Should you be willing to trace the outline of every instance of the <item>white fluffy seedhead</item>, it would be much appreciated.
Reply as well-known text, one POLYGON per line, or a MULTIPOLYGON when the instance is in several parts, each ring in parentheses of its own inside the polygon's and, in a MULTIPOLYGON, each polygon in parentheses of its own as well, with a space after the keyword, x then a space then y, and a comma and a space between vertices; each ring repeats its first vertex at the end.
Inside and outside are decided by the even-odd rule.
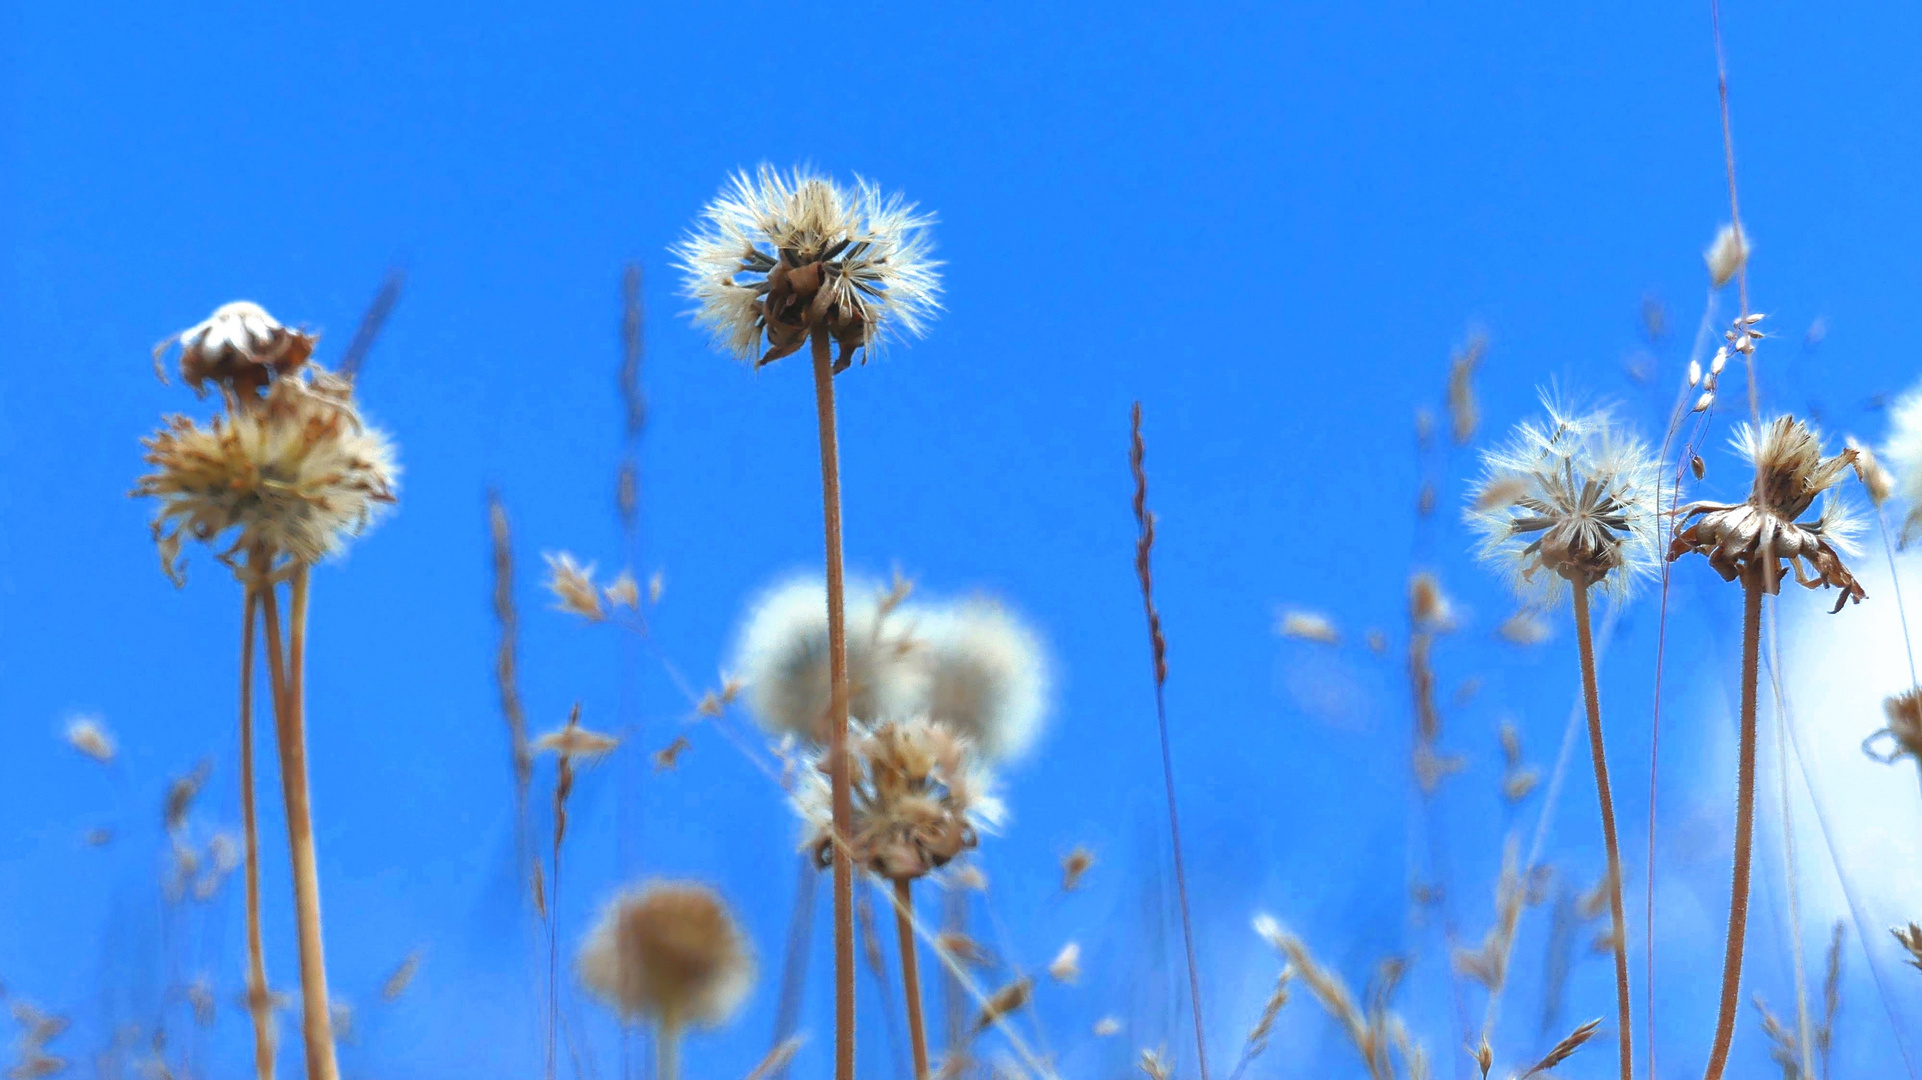
MULTIPOLYGON (((735 672, 742 679, 751 711, 768 732, 815 742, 824 741, 830 705, 830 681, 826 590, 820 580, 801 576, 771 588, 754 603, 736 649, 735 672)), ((877 723, 907 715, 919 693, 911 621, 903 612, 882 613, 881 590, 857 581, 848 583, 846 605, 850 716, 858 722, 877 723)))
POLYGON ((1048 666, 1040 639, 1007 609, 993 601, 978 598, 921 619, 923 647, 918 653, 925 674, 923 715, 968 738, 983 758, 995 762, 1017 757, 1032 744, 1046 713, 1049 690, 1048 666))

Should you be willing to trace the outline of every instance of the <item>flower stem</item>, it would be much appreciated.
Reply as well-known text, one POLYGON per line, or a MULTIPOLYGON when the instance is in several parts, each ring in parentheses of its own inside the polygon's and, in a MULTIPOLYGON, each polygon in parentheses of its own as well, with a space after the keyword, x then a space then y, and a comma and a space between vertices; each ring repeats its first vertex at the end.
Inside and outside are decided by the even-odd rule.
POLYGON ((832 854, 835 979, 836 1080, 855 1080, 855 971, 852 875, 845 839, 849 835, 852 812, 847 739, 849 698, 844 603, 841 522, 841 499, 830 339, 824 331, 816 330, 811 340, 822 475, 830 674, 830 705, 828 740, 832 802, 832 825, 836 838, 832 854))
POLYGON ((1573 592, 1583 686, 1591 748, 1606 850, 1618 1016, 1619 1068, 1621 1080, 1632 1080, 1633 1070, 1631 1008, 1621 862, 1614 809, 1605 752, 1592 639, 1588 582, 1576 582, 1573 592))
POLYGON ((679 1055, 680 1029, 678 1025, 663 1023, 658 1028, 655 1041, 656 1055, 656 1080, 679 1080, 679 1055))
MULTIPOLYGON (((258 842, 256 810, 252 711, 255 626, 259 609, 257 586, 249 581, 245 589, 240 664, 239 728, 241 799, 244 841, 244 874, 248 965, 247 1002, 255 1033, 255 1064, 257 1080, 272 1080, 275 1073, 275 1044, 261 930, 258 842)), ((263 559, 257 554, 252 565, 256 574, 264 573, 263 559)))
POLYGON ((1733 877, 1718 1021, 1704 1080, 1721 1080, 1726 1067, 1738 1009, 1750 885, 1754 795, 1755 789, 1760 620, 1763 590, 1759 569, 1744 578, 1743 664, 1736 828, 1733 858, 1733 877))
POLYGON ((302 1020, 308 1080, 339 1080, 326 980, 316 853, 313 835, 304 734, 304 666, 310 568, 297 564, 290 582, 289 640, 283 663, 276 593, 271 587, 262 593, 265 609, 270 663, 276 687, 276 709, 282 785, 294 881, 297 934, 302 988, 302 1020))
POLYGON ((895 913, 902 967, 904 990, 914 1065, 914 1080, 926 1080, 930 1074, 918 969, 917 949, 912 922, 911 880, 903 878, 895 880, 895 913))

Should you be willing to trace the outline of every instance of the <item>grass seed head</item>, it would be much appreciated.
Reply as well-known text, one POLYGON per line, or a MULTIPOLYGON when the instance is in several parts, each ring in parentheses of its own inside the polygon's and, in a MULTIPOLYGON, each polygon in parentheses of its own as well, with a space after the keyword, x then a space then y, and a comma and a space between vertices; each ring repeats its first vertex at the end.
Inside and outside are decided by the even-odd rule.
POLYGON ((1749 254, 1749 245, 1744 232, 1738 225, 1732 223, 1723 226, 1708 249, 1704 253, 1704 258, 1710 273, 1712 285, 1717 288, 1722 287, 1738 273, 1745 264, 1749 254))

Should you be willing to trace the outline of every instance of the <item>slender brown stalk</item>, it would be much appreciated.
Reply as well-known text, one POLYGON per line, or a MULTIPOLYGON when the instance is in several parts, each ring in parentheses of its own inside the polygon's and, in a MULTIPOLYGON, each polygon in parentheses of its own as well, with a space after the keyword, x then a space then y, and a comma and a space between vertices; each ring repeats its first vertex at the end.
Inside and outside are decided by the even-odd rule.
POLYGON ((1631 1009, 1621 863, 1612 794, 1606 760, 1592 639, 1588 583, 1576 581, 1573 593, 1583 686, 1594 770, 1606 850, 1618 1014, 1619 1070, 1622 1080, 1632 1080, 1633 1067, 1631 1009))
MULTIPOLYGON (((249 960, 247 1000, 255 1035, 255 1064, 257 1080, 272 1080, 275 1073, 275 1040, 265 965, 260 910, 258 838, 256 808, 252 710, 255 627, 259 608, 257 586, 250 582, 245 588, 240 664, 239 724, 241 800, 244 841, 244 871, 247 946, 249 960)), ((266 573, 262 558, 257 552, 249 569, 255 577, 266 573)))
POLYGON ((1740 1001, 1740 986, 1749 898, 1755 785, 1760 628, 1763 587, 1759 569, 1744 577, 1743 665, 1736 829, 1733 858, 1733 877, 1718 1021, 1704 1080, 1721 1080, 1727 1063, 1740 1001))
POLYGON ((1175 782, 1165 704, 1166 646, 1158 613, 1153 601, 1151 557, 1154 538, 1154 517, 1146 505, 1145 443, 1141 432, 1141 407, 1138 401, 1133 404, 1130 463, 1135 483, 1133 510, 1139 530, 1135 562, 1151 639, 1157 721, 1171 834, 1171 843, 1190 988, 1200 1080, 1208 1080, 1208 1074, 1198 969, 1178 817, 1175 782))
POLYGON ((282 784, 294 881, 297 935, 302 987, 302 1020, 308 1080, 339 1080, 326 980, 316 852, 313 836, 304 733, 304 667, 310 568, 298 564, 291 577, 287 649, 283 660, 277 598, 272 587, 263 592, 271 673, 275 684, 276 713, 282 784))
POLYGON ((663 1023, 657 1031, 655 1040, 656 1056, 656 1080, 679 1080, 679 1057, 680 1031, 678 1026, 663 1023))
POLYGON ((918 968, 917 949, 912 922, 911 880, 903 878, 894 882, 896 919, 903 977, 904 992, 914 1066, 914 1080, 927 1080, 930 1074, 918 968))
POLYGON ((852 886, 852 866, 845 846, 852 815, 849 763, 846 750, 849 704, 841 532, 841 499, 830 339, 824 329, 816 329, 811 339, 822 474, 830 673, 829 754, 832 799, 832 826, 837 840, 832 854, 836 1038, 835 1080, 855 1080, 855 965, 852 886))

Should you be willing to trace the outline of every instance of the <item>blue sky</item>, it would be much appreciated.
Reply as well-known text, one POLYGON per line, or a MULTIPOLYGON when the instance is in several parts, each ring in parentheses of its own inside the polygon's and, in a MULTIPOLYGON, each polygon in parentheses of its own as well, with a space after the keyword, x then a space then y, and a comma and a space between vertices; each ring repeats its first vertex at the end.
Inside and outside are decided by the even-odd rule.
MULTIPOLYGON (((12 744, 0 780, 0 982, 77 1020, 62 1052, 85 1058, 122 1022, 152 1023, 171 979, 206 971, 227 1003, 241 983, 240 910, 232 896, 181 917, 159 904, 159 801, 170 777, 212 758, 204 827, 233 823, 235 586, 202 554, 183 592, 160 576, 132 486, 140 435, 193 400, 150 375, 151 343, 242 296, 323 331, 322 358, 336 356, 387 267, 405 264, 408 289, 360 384, 367 410, 402 446, 401 511, 315 581, 311 750, 333 977, 363 1028, 342 1059, 353 1076, 523 1075, 538 1064, 538 951, 515 893, 505 736, 494 702, 483 491, 498 484, 517 527, 525 694, 536 728, 558 725, 576 698, 597 727, 641 725, 630 750, 582 780, 561 920, 574 938, 615 885, 652 872, 706 877, 738 901, 769 972, 737 1026, 688 1049, 704 1072, 744 1074, 765 1048, 793 882, 793 826, 777 792, 705 728, 676 772, 656 778, 644 761, 687 713, 661 669, 610 633, 552 613, 535 585, 540 552, 563 548, 616 567, 618 278, 628 259, 648 272, 642 571, 666 575, 656 633, 677 666, 711 682, 753 593, 819 558, 818 484, 808 372, 796 361, 755 374, 713 353, 686 320, 665 252, 730 170, 769 161, 870 177, 935 211, 948 303, 929 338, 840 379, 849 562, 874 575, 897 563, 933 595, 999 594, 1046 634, 1060 678, 1052 727, 1007 782, 1016 820, 984 853, 1013 953, 1034 967, 1070 937, 1083 941, 1089 978, 1043 995, 1035 1012, 1066 1069, 1114 1072, 1142 1045, 1183 1043, 1172 1016, 1158 763, 1127 502, 1127 407, 1145 403, 1174 741, 1197 889, 1212 1057, 1232 1057, 1278 968, 1247 929, 1257 910, 1281 917, 1358 985, 1382 955, 1416 957, 1402 1000, 1447 1076, 1459 1069, 1440 930, 1409 916, 1407 878, 1430 854, 1408 780, 1401 593, 1413 558, 1436 567, 1465 615, 1436 656, 1446 693, 1478 677, 1481 691, 1448 711, 1447 742, 1473 758, 1438 814, 1453 914, 1471 940, 1487 926, 1504 833, 1532 829, 1540 800, 1510 819, 1496 795, 1498 723, 1517 721, 1534 761, 1552 758, 1575 684, 1570 633, 1523 654, 1491 638, 1510 602, 1469 558, 1455 512, 1472 454, 1451 452, 1434 527, 1416 531, 1413 412, 1439 403, 1449 353, 1478 325, 1488 333, 1482 443, 1531 410, 1538 383, 1621 401, 1650 428, 1666 408, 1706 302, 1701 250, 1728 215, 1707 7, 1639 3, 1581 12, 1519 3, 1448 12, 1421 5, 839 7, 831 20, 779 6, 109 6, 80 13, 19 5, 6 16, 0 408, 0 658, 12 744), (1327 610, 1350 635, 1338 651, 1276 637, 1278 606, 1327 610), (108 771, 60 744, 73 713, 100 715, 123 743, 108 771), (1086 892, 1055 897, 1055 860, 1080 843, 1102 857, 1086 892), (379 980, 412 948, 427 958, 408 997, 379 1006, 379 980), (1643 296, 1666 304, 1668 335, 1645 342, 1643 296), (1109 1013, 1129 1020, 1126 1037, 1100 1043, 1087 1027, 1109 1013), (1391 635, 1385 658, 1354 643, 1371 626, 1391 635), (1657 365, 1646 387, 1624 376, 1643 349, 1657 365)), ((1915 288, 1917 150, 1903 138, 1921 77, 1904 60, 1919 17, 1903 7, 1733 6, 1724 14, 1754 301, 1782 335, 1763 356, 1764 400, 1879 439, 1872 399, 1914 381, 1905 314, 1915 288)), ((1692 566, 1672 592, 1658 906, 1663 1070, 1695 1068, 1705 1051, 1727 859, 1735 595, 1692 566)), ((1646 598, 1622 620, 1605 671, 1635 911, 1646 876, 1647 740, 1656 609, 1646 598)), ((1900 1059, 1858 948, 1849 971, 1838 1066, 1887 1077, 1900 1059)), ((1262 1066, 1275 1075, 1351 1075, 1358 1067, 1333 1026, 1299 997, 1262 1066)), ((1592 784, 1577 752, 1547 850, 1577 888, 1599 873, 1592 784)), ((1537 1051, 1545 909, 1531 912, 1497 1050, 1518 1063, 1537 1051)), ((1881 721, 1829 693, 1833 663, 1808 675, 1796 707, 1847 748, 1881 721)), ((224 1072, 246 1060, 245 1015, 226 1007, 212 1032, 175 1031, 173 1049, 224 1072)), ((273 982, 295 984, 284 861, 270 844, 266 873, 273 982)), ((1792 986, 1767 898, 1756 913, 1754 983, 1781 1012, 1792 986)), ((1607 962, 1577 966, 1565 1020, 1609 1010, 1607 962)), ((828 1016, 816 977, 799 1075, 823 1075, 828 1016)), ((1810 963, 1826 938, 1826 859, 1809 870, 1810 963)), ((1922 916, 1864 879, 1869 929, 1922 916)), ((578 1003, 606 1076, 620 1058, 614 1029, 578 1003)), ((1876 939, 1883 970, 1913 1018, 1922 989, 1876 939)), ((1889 657, 1859 655, 1851 686, 1905 682, 1889 657)), ((1783 600, 1784 631, 1831 642, 1800 596, 1783 600)), ((1826 759, 1840 816, 1866 762, 1826 759)), ((867 1004, 870 1068, 889 1068, 878 998, 867 1004)), ((1744 1014, 1737 1064, 1768 1068, 1753 1016, 1744 1014)), ((1918 813, 1912 776, 1888 789, 1893 815, 1918 813)), ((1708 488, 1739 483, 1717 435, 1708 488)), ((1853 620, 1893 616, 1879 594, 1853 620)))

